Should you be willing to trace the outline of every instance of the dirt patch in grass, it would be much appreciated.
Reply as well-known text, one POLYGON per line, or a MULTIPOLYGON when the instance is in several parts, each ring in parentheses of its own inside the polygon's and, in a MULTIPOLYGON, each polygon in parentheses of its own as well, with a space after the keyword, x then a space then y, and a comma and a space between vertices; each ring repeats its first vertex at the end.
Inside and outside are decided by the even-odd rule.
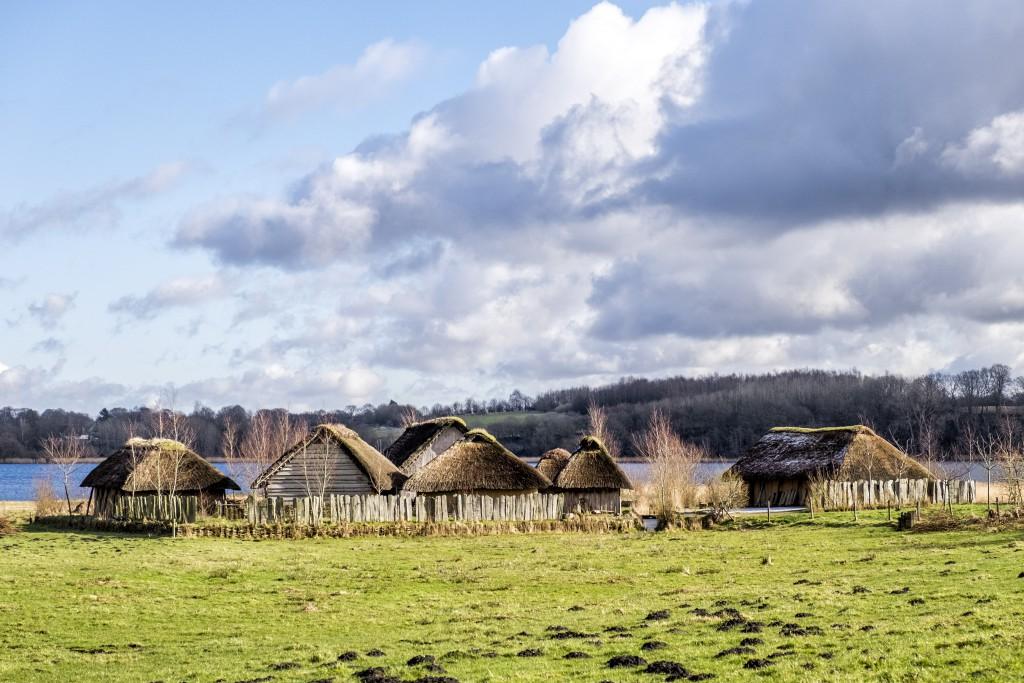
POLYGON ((611 668, 629 668, 643 666, 647 664, 647 661, 643 658, 636 655, 618 655, 610 658, 606 663, 606 667, 611 668))
POLYGON ((768 659, 758 658, 751 658, 743 664, 743 669, 752 669, 754 670, 767 668, 772 665, 772 661, 768 659))
POLYGON ((683 665, 677 662, 669 660, 659 660, 650 663, 644 670, 644 673, 665 675, 675 677, 675 680, 687 677, 691 674, 683 665))

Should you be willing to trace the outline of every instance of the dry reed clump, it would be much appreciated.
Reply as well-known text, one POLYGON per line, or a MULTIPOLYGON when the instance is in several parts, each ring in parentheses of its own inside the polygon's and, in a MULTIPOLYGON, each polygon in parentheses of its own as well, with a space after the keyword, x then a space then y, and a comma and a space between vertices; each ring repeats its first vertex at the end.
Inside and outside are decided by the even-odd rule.
POLYGON ((58 496, 52 481, 45 477, 38 477, 33 482, 33 486, 35 506, 35 513, 37 516, 44 517, 52 516, 60 513, 61 509, 61 501, 58 496))
POLYGON ((705 501, 710 509, 709 515, 714 523, 733 518, 731 512, 748 504, 749 494, 747 484, 738 476, 727 472, 719 477, 707 483, 704 490, 705 501))
POLYGON ((9 536, 17 533, 17 528, 11 520, 5 516, 0 516, 0 537, 9 536))
POLYGON ((646 430, 634 436, 634 445, 639 454, 650 463, 649 481, 641 490, 638 498, 639 506, 655 516, 665 524, 673 523, 676 513, 693 506, 696 501, 698 488, 696 478, 697 466, 706 453, 700 447, 683 441, 673 430, 667 416, 661 411, 656 409, 651 413, 646 430))

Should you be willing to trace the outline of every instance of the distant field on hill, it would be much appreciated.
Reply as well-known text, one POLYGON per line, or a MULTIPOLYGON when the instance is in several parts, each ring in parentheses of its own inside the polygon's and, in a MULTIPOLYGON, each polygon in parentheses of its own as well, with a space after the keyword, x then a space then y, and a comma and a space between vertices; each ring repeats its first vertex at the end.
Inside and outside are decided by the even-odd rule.
POLYGON ((375 538, 253 542, 207 539, 175 539, 28 530, 0 540, 0 681, 355 681, 354 673, 381 666, 402 682, 433 674, 412 658, 429 656, 458 681, 663 681, 667 675, 643 673, 647 669, 714 675, 720 681, 1003 681, 1024 678, 1024 663, 1017 645, 1024 636, 1023 534, 1015 532, 898 533, 885 523, 885 512, 862 513, 858 523, 847 513, 779 518, 770 528, 753 521, 743 530, 614 535, 529 535, 462 538, 375 538), (640 657, 646 664, 608 668, 615 657, 640 657))

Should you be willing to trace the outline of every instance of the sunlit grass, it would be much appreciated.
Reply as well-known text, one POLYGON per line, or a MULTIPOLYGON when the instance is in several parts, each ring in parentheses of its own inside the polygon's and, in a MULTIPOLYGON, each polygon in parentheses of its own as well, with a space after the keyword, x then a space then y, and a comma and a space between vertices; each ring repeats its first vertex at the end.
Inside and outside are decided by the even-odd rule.
POLYGON ((690 674, 715 674, 718 680, 819 680, 842 681, 1013 680, 1024 676, 1017 645, 1024 633, 1023 533, 972 531, 920 534, 895 533, 882 512, 861 512, 857 523, 849 513, 781 517, 771 525, 747 521, 744 529, 660 534, 328 539, 254 542, 219 539, 173 539, 26 530, 0 540, 0 680, 238 681, 273 677, 272 681, 351 680, 354 672, 381 665, 403 681, 429 675, 425 667, 405 664, 414 655, 433 655, 448 674, 462 681, 662 681, 667 676, 643 673, 645 667, 608 669, 605 662, 616 655, 680 663, 690 674), (339 654, 355 651, 355 661, 338 661, 339 654), (584 652, 589 658, 564 659, 568 652, 584 652), (660 649, 643 648, 648 640, 666 644, 660 649), (541 656, 516 656, 528 650, 541 650, 541 656), (376 648, 385 656, 369 658, 365 653, 376 648))

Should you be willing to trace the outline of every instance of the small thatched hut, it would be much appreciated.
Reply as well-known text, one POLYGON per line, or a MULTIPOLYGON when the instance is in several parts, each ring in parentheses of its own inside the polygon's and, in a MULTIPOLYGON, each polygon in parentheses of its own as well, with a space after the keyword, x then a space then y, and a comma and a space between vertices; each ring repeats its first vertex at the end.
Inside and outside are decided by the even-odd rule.
POLYGON ((627 476, 610 455, 599 438, 592 436, 584 436, 578 449, 571 455, 558 474, 555 483, 556 488, 566 494, 565 507, 567 511, 580 510, 585 512, 594 511, 604 511, 617 513, 621 512, 621 489, 632 489, 632 484, 627 476))
POLYGON ((402 434, 385 450, 384 455, 406 475, 410 475, 430 462, 463 437, 469 429, 464 420, 458 417, 448 416, 422 421, 406 427, 402 434))
POLYGON ((154 495, 199 496, 201 507, 208 512, 212 511, 215 501, 224 497, 226 491, 241 489, 236 483, 200 456, 178 441, 161 438, 146 439, 132 438, 98 465, 86 476, 81 485, 92 489, 93 507, 97 516, 104 517, 112 516, 119 497, 154 495))
POLYGON ((540 458, 537 465, 537 470, 553 483, 548 490, 553 492, 558 490, 554 483, 571 456, 568 450, 561 448, 554 448, 544 453, 540 458))
POLYGON ((321 424, 312 429, 305 437, 287 451, 253 481, 252 489, 264 489, 268 496, 300 497, 338 495, 377 494, 395 492, 406 478, 390 461, 352 430, 341 424, 321 424))
POLYGON ((748 485, 751 505, 804 505, 808 496, 810 482, 814 479, 843 481, 909 479, 930 479, 934 476, 925 468, 867 427, 856 426, 816 428, 776 427, 762 438, 728 471, 741 477, 748 485))
POLYGON ((547 488, 552 484, 546 477, 502 446, 493 435, 482 429, 471 429, 460 440, 413 474, 404 485, 404 490, 424 494, 469 493, 500 495, 533 493, 547 488))

